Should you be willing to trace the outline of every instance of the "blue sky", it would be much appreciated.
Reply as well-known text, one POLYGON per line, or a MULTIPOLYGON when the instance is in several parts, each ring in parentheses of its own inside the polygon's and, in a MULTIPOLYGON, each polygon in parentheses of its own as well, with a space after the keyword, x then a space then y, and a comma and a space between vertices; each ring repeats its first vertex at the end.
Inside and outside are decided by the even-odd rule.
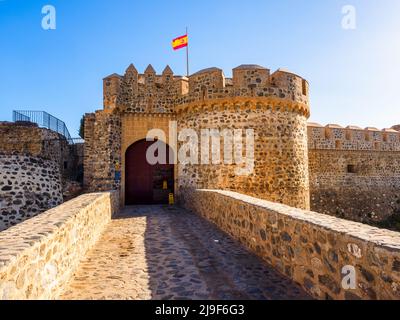
POLYGON ((191 61, 191 71, 213 66, 221 67, 229 77, 233 67, 242 64, 254 63, 264 65, 273 71, 281 67, 287 68, 310 80, 312 121, 348 125, 387 127, 400 123, 400 0, 282 0, 278 1, 256 0, 214 0, 192 1, 171 0, 167 1, 101 0, 0 0, 1 76, 0 89, 0 120, 11 120, 12 109, 45 110, 65 121, 72 135, 76 137, 81 115, 102 108, 102 78, 114 72, 122 73, 132 61, 141 73, 150 62, 159 73, 168 63, 177 74, 185 74, 185 51, 174 52, 171 48, 171 39, 184 33, 185 27, 189 26, 191 61), (41 26, 42 7, 49 4, 57 9, 57 30, 44 31, 41 26), (357 28, 353 30, 342 30, 342 7, 349 4, 357 8, 357 28))

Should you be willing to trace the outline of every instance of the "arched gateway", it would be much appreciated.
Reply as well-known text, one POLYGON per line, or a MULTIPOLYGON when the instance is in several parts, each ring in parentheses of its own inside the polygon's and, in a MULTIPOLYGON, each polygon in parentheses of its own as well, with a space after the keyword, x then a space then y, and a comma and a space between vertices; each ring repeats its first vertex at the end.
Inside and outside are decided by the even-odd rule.
MULTIPOLYGON (((153 165, 149 164, 146 158, 147 149, 155 142, 149 142, 145 140, 140 140, 129 147, 126 152, 125 160, 126 164, 125 187, 125 201, 126 205, 146 204, 167 204, 168 202, 169 194, 174 192, 174 165, 170 164, 159 164, 153 165)), ((167 154, 167 163, 169 163, 169 145, 166 146, 167 154)))

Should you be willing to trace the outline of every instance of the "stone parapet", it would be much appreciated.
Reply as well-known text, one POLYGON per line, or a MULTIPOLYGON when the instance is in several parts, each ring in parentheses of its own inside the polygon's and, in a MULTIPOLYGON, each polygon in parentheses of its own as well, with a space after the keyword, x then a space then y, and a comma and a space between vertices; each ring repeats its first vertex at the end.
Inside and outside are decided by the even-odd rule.
POLYGON ((233 78, 226 78, 222 70, 218 68, 208 68, 195 73, 188 77, 174 76, 172 71, 168 66, 161 75, 157 75, 155 71, 150 65, 143 74, 139 74, 132 64, 126 71, 124 75, 113 74, 104 79, 104 110, 112 111, 116 110, 133 113, 174 113, 178 106, 219 99, 250 98, 274 98, 301 105, 309 114, 309 86, 307 81, 294 73, 280 69, 270 75, 270 70, 256 65, 241 65, 233 70, 233 78))
POLYGON ((281 272, 303 286, 310 294, 319 299, 400 299, 400 233, 372 227, 309 211, 294 208, 254 198, 233 192, 216 190, 198 190, 192 193, 186 193, 182 203, 190 209, 211 221, 281 272), (355 289, 345 289, 342 285, 344 277, 343 270, 350 270, 355 269, 355 289))
POLYGON ((398 152, 400 151, 400 132, 393 129, 387 129, 379 130, 376 128, 369 127, 364 129, 354 126, 348 126, 345 128, 334 124, 330 124, 324 127, 316 123, 308 123, 308 148, 311 150, 336 150, 359 151, 385 151, 389 152, 393 151, 398 152))
POLYGON ((118 209, 118 192, 107 192, 105 193, 87 194, 65 203, 38 216, 0 233, 0 300, 49 299, 56 299, 63 290, 65 285, 68 281, 84 256, 97 240, 104 228, 118 209))

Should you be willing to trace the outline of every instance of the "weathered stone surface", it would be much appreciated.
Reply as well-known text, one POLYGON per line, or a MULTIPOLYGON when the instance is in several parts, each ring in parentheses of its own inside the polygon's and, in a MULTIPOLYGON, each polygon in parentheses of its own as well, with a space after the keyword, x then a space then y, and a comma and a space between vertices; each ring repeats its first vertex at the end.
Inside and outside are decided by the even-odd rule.
POLYGON ((118 210, 118 195, 113 192, 111 193, 87 194, 72 200, 31 219, 0 233, 0 300, 31 299, 56 299, 86 253, 96 241, 114 213, 118 210))
POLYGON ((62 182, 59 167, 57 162, 50 160, 44 160, 40 158, 29 156, 0 154, 0 231, 1 231, 35 216, 62 203, 63 199, 61 187, 62 182))
POLYGON ((256 256, 249 252, 236 241, 222 232, 208 221, 181 208, 162 206, 135 206, 125 208, 109 224, 97 243, 88 253, 77 270, 60 298, 65 299, 118 299, 135 300, 142 299, 167 300, 188 299, 202 300, 215 299, 252 299, 256 300, 285 299, 311 299, 302 288, 280 274, 256 256))
MULTIPOLYGON (((78 178, 79 173, 81 173, 83 164, 83 143, 74 144, 70 144, 66 138, 60 134, 54 131, 45 128, 39 127, 35 124, 30 122, 0 122, 0 154, 12 155, 31 156, 32 158, 28 163, 35 164, 37 157, 46 160, 50 160, 58 164, 60 173, 64 181, 65 179, 78 178)), ((15 171, 18 171, 18 167, 16 167, 15 171)), ((45 174, 46 169, 43 169, 45 174)))
POLYGON ((115 175, 117 170, 117 166, 121 167, 121 121, 120 116, 108 113, 96 112, 96 114, 87 114, 85 117, 85 124, 84 128, 85 132, 84 157, 84 185, 86 190, 92 192, 115 190, 119 190, 120 186, 120 180, 115 180, 115 175))
POLYGON ((313 296, 320 299, 396 299, 400 299, 400 279, 398 271, 400 256, 400 233, 394 232, 336 218, 331 216, 289 207, 229 191, 211 190, 198 190, 191 193, 186 193, 182 200, 184 205, 217 225, 267 262, 299 283, 313 296), (352 266, 356 271, 356 289, 345 290, 342 286, 342 268, 352 266), (267 240, 262 239, 264 234, 259 232, 261 228, 266 231, 267 240), (276 220, 281 221, 278 225, 269 223, 276 220), (253 229, 249 227, 249 222, 256 224, 253 229))
POLYGON ((58 133, 48 129, 40 127, 30 122, 0 122, 0 231, 39 214, 44 211, 62 203, 63 199, 68 200, 81 193, 81 188, 71 188, 71 181, 77 181, 82 179, 83 161, 83 144, 71 144, 65 137, 58 133))
MULTIPOLYGON (((288 109, 279 107, 279 102, 250 98, 236 101, 232 98, 213 101, 205 100, 202 104, 185 106, 178 106, 177 118, 179 131, 188 128, 195 130, 200 138, 202 129, 217 129, 221 133, 225 129, 242 129, 243 135, 246 129, 253 129, 255 137, 254 148, 254 171, 249 176, 236 174, 237 167, 244 168, 244 165, 226 164, 222 163, 217 165, 191 164, 186 165, 178 164, 178 193, 184 193, 188 189, 197 188, 230 190, 276 202, 300 208, 309 209, 308 165, 307 158, 306 124, 307 116, 295 109, 288 109)), ((220 155, 224 155, 224 144, 221 143, 220 155)), ((201 151, 201 138, 197 148, 201 151)), ((182 147, 183 142, 179 142, 177 146, 182 147)))
POLYGON ((393 130, 384 130, 364 129, 353 127, 343 128, 339 126, 331 125, 324 127, 314 124, 308 124, 308 148, 311 202, 311 210, 355 221, 371 224, 375 224, 385 220, 393 215, 400 215, 400 195, 399 191, 400 185, 400 133, 393 130))

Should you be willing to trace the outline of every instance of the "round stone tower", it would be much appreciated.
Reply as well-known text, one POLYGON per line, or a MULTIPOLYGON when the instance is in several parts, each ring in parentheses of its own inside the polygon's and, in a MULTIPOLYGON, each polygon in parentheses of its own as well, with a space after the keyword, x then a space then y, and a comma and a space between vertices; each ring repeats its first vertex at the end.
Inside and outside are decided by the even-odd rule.
POLYGON ((184 134, 178 138, 179 151, 185 153, 188 145, 199 151, 198 162, 178 163, 178 191, 184 200, 184 193, 194 188, 230 190, 304 209, 309 209, 309 191, 307 137, 307 120, 309 116, 309 101, 307 81, 293 73, 281 69, 272 74, 266 68, 255 65, 243 65, 233 69, 233 79, 225 78, 222 70, 215 68, 205 69, 189 77, 189 92, 178 99, 175 107, 179 132, 188 132, 186 139, 184 134), (193 131, 197 133, 198 139, 189 136, 193 131), (243 162, 235 161, 241 155, 243 162), (209 145, 203 141, 209 141, 209 145))

